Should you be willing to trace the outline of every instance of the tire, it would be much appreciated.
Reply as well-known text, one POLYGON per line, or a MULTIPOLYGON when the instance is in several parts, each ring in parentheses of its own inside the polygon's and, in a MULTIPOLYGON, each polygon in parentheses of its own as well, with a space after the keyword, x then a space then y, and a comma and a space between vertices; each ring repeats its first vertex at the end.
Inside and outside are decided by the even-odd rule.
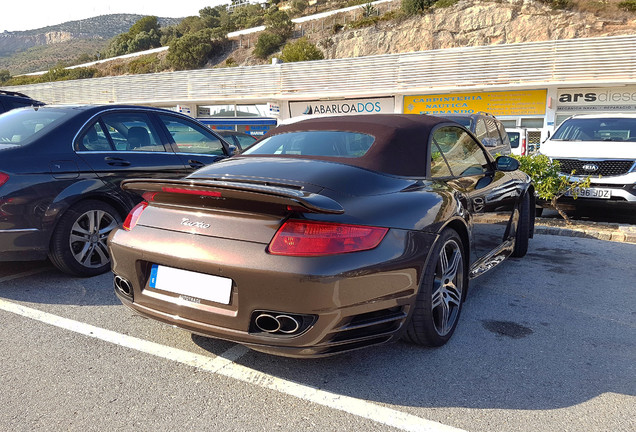
POLYGON ((454 332, 458 322, 467 286, 467 267, 463 244, 461 239, 457 232, 452 229, 445 229, 433 249, 431 257, 425 269, 415 302, 414 309, 406 328, 404 339, 419 345, 434 347, 444 345, 451 337, 454 332))
POLYGON ((110 258, 106 244, 107 237, 112 230, 120 225, 122 220, 118 212, 111 206, 103 202, 94 200, 88 200, 79 203, 67 210, 61 217, 55 229, 50 243, 49 258, 56 267, 65 273, 85 277, 94 276, 110 270, 110 258))
POLYGON ((530 200, 527 192, 522 199, 519 210, 519 218, 515 238, 515 243, 512 255, 512 257, 522 257, 526 255, 528 248, 530 235, 531 223, 530 200))

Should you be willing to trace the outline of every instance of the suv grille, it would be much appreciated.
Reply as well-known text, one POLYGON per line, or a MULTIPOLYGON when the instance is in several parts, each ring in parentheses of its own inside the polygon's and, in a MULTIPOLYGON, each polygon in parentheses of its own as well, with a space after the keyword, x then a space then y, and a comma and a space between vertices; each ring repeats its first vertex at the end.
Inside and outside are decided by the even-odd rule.
POLYGON ((590 175, 615 176, 624 174, 630 171, 635 162, 634 160, 599 160, 591 161, 572 159, 556 159, 560 164, 560 171, 565 174, 570 174, 574 169, 577 175, 590 175), (593 165, 599 168, 597 169, 584 169, 588 165, 593 165))

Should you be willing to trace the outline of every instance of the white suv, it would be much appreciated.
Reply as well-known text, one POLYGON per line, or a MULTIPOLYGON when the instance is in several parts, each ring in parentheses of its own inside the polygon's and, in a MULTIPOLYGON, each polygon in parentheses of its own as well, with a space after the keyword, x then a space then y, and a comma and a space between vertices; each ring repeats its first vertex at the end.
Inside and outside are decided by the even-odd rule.
POLYGON ((558 160, 563 173, 569 175, 574 169, 576 177, 591 177, 591 187, 579 191, 579 198, 572 204, 581 205, 616 205, 636 208, 636 114, 605 114, 601 115, 577 115, 569 118, 562 123, 550 138, 541 145, 540 152, 554 160, 558 160))

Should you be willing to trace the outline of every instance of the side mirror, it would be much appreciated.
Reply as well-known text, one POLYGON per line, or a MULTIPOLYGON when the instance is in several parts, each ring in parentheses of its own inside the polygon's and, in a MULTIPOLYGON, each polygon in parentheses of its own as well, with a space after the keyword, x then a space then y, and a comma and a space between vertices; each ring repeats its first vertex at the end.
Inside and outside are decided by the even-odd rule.
POLYGON ((508 156, 499 156, 496 160, 496 169, 499 171, 509 172, 514 171, 519 169, 520 165, 518 160, 512 157, 508 156))
POLYGON ((551 136, 551 134, 549 130, 548 129, 545 139, 541 142, 543 143, 547 141, 551 136))
POLYGON ((231 157, 240 153, 240 149, 235 145, 233 144, 229 144, 228 147, 230 154, 231 157))

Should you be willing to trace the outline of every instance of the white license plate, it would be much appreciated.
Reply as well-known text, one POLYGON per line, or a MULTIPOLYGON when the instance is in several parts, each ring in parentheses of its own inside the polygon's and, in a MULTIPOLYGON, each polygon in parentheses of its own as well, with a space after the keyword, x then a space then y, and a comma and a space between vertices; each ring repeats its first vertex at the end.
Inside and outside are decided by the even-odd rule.
MULTIPOLYGON (((577 188, 574 190, 578 193, 578 197, 585 198, 611 199, 611 189, 595 188, 577 188)), ((569 196, 573 196, 572 192, 569 191, 564 195, 569 196)))
POLYGON ((156 289, 195 298, 223 304, 229 304, 230 300, 232 279, 173 268, 154 264, 152 267, 149 286, 156 289))

